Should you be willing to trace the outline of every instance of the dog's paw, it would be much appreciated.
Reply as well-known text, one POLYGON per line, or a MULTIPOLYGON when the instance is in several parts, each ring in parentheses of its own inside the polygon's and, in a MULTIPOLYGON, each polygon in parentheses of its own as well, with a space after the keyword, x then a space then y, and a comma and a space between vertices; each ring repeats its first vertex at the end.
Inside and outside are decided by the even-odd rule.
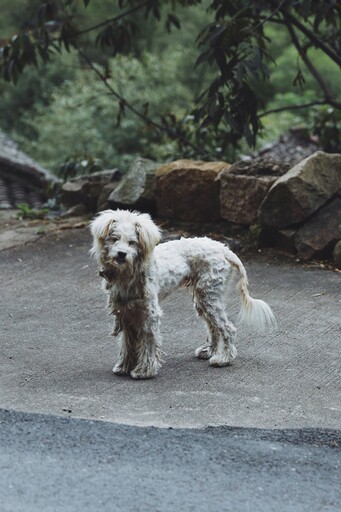
POLYGON ((156 376, 157 375, 157 371, 145 370, 134 370, 130 372, 130 376, 134 379, 150 379, 156 376))
POLYGON ((195 351, 195 356, 200 359, 209 359, 212 355, 212 349, 210 345, 203 345, 205 346, 198 347, 195 351))
POLYGON ((129 370, 128 370, 123 366, 119 364, 116 364, 112 370, 115 375, 123 376, 125 375, 129 375, 129 370))
POLYGON ((130 376, 135 379, 149 379, 154 377, 157 375, 158 371, 161 366, 160 362, 157 360, 151 360, 145 365, 141 365, 141 364, 136 367, 130 372, 130 376))
POLYGON ((210 365, 212 366, 219 367, 223 367, 228 365, 235 359, 237 355, 237 351, 234 345, 231 345, 228 350, 214 354, 209 360, 210 365))

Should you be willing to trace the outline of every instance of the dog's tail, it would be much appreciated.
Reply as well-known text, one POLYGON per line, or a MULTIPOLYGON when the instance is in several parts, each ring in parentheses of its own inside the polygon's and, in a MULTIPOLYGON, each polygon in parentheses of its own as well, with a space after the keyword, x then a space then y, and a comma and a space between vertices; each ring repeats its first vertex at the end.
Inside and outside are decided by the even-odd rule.
POLYGON ((276 328, 276 319, 269 305, 265 302, 259 299, 255 299, 250 296, 248 289, 248 280, 246 271, 241 261, 237 256, 237 255, 227 248, 225 254, 226 259, 239 274, 240 278, 237 284, 237 289, 240 295, 241 301, 241 307, 237 323, 244 325, 248 325, 262 332, 276 328))

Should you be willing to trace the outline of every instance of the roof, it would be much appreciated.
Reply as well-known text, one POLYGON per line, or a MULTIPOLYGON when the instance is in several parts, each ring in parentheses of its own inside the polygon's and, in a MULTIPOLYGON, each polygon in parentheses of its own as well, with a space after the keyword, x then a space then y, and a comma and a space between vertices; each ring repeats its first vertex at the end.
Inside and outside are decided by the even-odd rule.
POLYGON ((33 208, 39 208, 46 200, 48 196, 48 189, 55 183, 59 181, 55 176, 41 166, 18 148, 16 143, 0 130, 0 209, 14 208, 19 204, 26 203, 33 208))

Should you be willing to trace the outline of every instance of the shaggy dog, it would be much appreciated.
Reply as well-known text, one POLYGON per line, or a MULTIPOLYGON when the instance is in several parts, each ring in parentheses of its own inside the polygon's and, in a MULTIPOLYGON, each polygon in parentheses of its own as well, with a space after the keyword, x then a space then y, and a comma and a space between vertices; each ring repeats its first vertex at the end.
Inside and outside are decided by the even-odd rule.
POLYGON ((161 233, 148 214, 119 210, 107 210, 100 213, 92 222, 90 227, 93 238, 91 253, 97 260, 105 289, 108 295, 108 305, 115 317, 113 335, 122 334, 119 359, 112 371, 118 375, 128 375, 136 379, 152 378, 157 374, 162 362, 160 323, 162 313, 159 303, 159 298, 164 298, 177 288, 184 286, 192 288, 194 304, 198 314, 207 323, 208 333, 207 342, 194 352, 199 359, 209 359, 210 365, 220 367, 228 365, 238 355, 234 344, 236 329, 232 323, 228 320, 223 302, 225 284, 232 268, 238 272, 240 278, 237 287, 241 300, 240 320, 263 332, 266 327, 275 325, 274 316, 269 306, 263 301, 251 298, 247 287, 248 283, 245 269, 239 258, 224 244, 207 238, 181 239, 160 244, 161 233))

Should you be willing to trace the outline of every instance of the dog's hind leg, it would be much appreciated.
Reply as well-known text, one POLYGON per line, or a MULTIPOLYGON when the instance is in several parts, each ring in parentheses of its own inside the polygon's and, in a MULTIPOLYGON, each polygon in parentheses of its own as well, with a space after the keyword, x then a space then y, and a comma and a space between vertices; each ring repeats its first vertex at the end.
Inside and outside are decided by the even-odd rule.
POLYGON ((216 348, 219 342, 220 334, 218 329, 206 319, 201 311, 200 315, 207 324, 208 329, 209 333, 205 344, 199 347, 195 350, 195 354, 197 358, 202 359, 210 359, 216 348))
POLYGON ((236 331, 236 329, 232 323, 227 319, 226 314, 224 314, 225 318, 221 317, 219 319, 217 322, 217 329, 219 329, 221 335, 222 343, 218 343, 217 349, 212 353, 212 356, 209 360, 210 365, 220 367, 225 366, 231 363, 233 359, 237 356, 237 352, 234 342, 236 331))
POLYGON ((237 353, 234 343, 236 329, 232 323, 228 320, 224 306, 221 301, 223 294, 223 287, 218 283, 210 282, 209 286, 203 286, 199 282, 194 291, 194 295, 195 305, 199 315, 205 320, 209 328, 210 336, 209 343, 197 349, 195 353, 198 358, 209 359, 211 366, 226 366, 236 357, 237 353))

